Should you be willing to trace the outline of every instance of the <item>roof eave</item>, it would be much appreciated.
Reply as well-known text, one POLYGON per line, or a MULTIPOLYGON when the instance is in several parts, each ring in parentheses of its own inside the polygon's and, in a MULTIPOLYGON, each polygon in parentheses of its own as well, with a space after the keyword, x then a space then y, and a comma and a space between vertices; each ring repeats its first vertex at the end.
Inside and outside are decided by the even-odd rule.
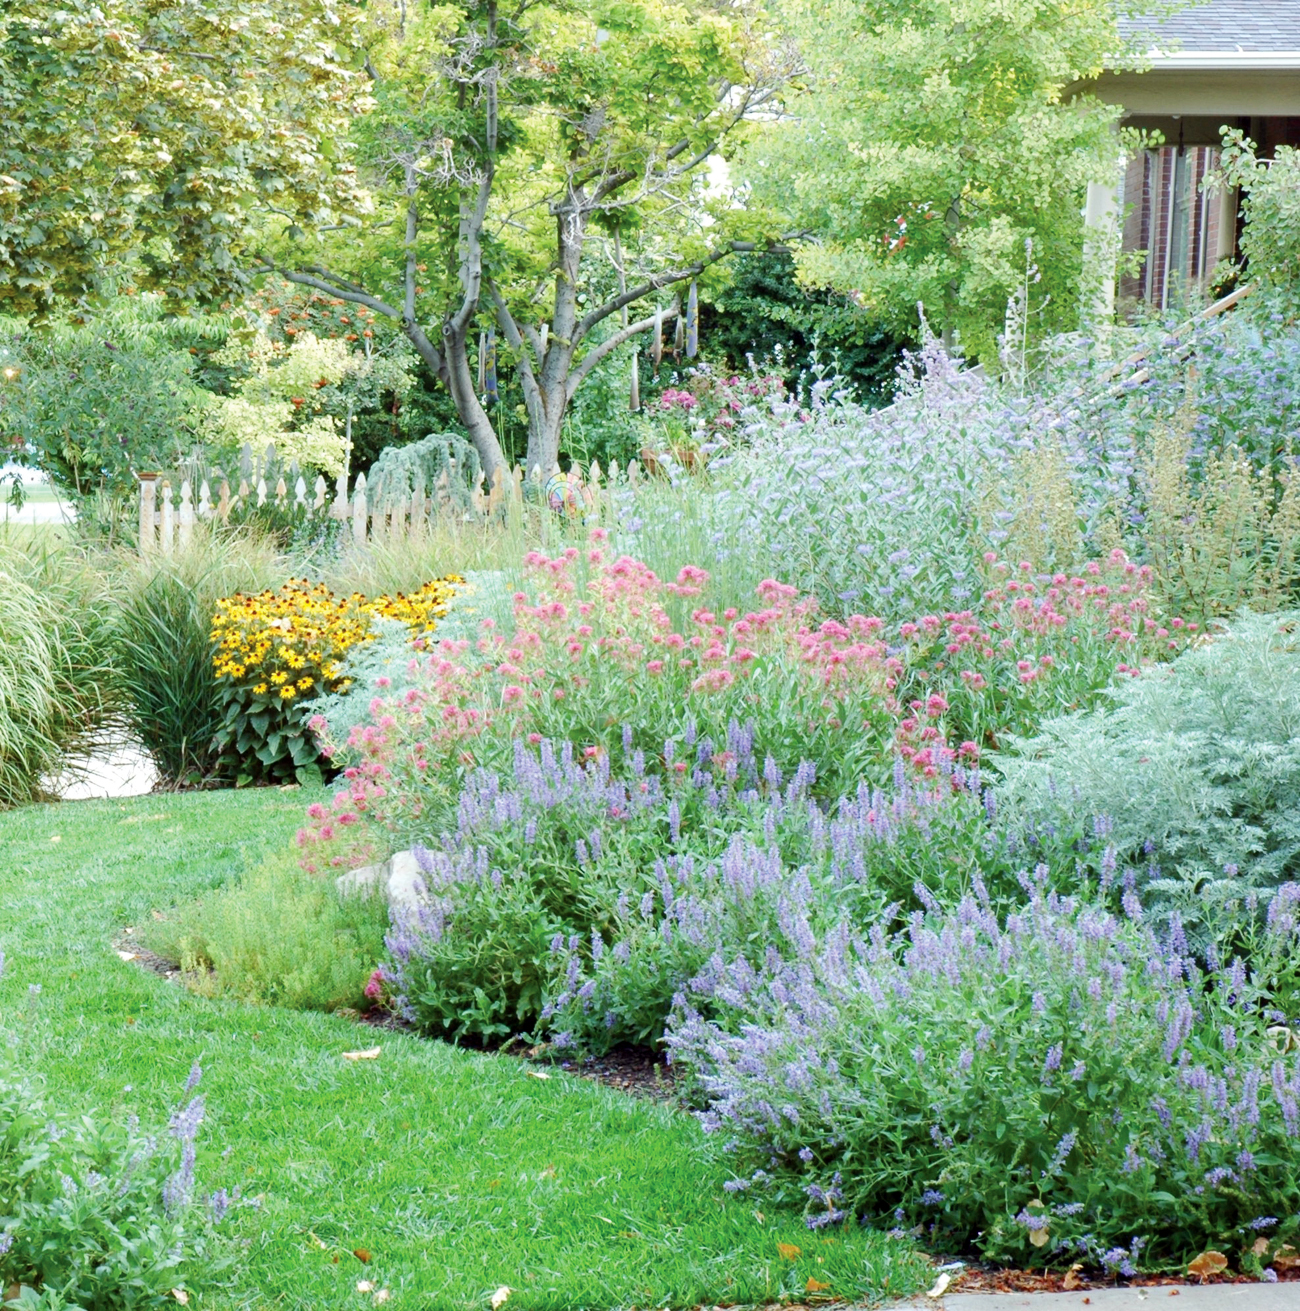
MULTIPOLYGON (((1231 51, 1180 51, 1169 53, 1151 49, 1143 57, 1146 67, 1143 71, 1183 70, 1228 71, 1300 71, 1300 50, 1259 52, 1231 51)), ((1131 72, 1135 69, 1109 70, 1131 72)))

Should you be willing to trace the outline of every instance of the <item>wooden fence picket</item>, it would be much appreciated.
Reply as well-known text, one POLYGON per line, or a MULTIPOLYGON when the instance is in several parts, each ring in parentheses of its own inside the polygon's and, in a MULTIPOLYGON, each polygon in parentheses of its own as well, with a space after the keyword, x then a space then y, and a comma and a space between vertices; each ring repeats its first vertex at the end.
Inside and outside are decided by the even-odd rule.
POLYGON ((305 520, 328 518, 345 523, 352 541, 360 545, 370 540, 395 540, 422 533, 438 518, 459 521, 494 520, 521 510, 533 494, 524 484, 543 494, 548 478, 563 478, 576 490, 576 496, 563 498, 570 507, 602 519, 617 487, 636 489, 642 474, 635 460, 623 471, 614 460, 604 470, 593 460, 584 477, 575 469, 564 475, 556 464, 546 479, 537 465, 529 473, 521 465, 496 467, 490 479, 480 473, 468 486, 452 459, 429 488, 419 478, 409 492, 390 496, 380 488, 369 489, 365 474, 358 475, 350 487, 346 471, 331 483, 319 473, 310 486, 295 462, 281 472, 273 447, 256 456, 247 444, 240 454, 235 483, 218 468, 205 477, 191 464, 173 474, 140 474, 138 551, 145 556, 160 552, 167 557, 193 543, 196 524, 229 522, 235 514, 271 504, 280 515, 305 520))

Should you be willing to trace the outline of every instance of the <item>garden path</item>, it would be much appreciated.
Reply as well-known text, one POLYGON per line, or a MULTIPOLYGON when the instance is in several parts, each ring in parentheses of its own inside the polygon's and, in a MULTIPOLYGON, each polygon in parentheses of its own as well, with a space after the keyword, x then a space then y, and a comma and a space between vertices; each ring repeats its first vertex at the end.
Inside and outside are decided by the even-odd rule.
POLYGON ((923 1298, 913 1302, 911 1306, 939 1307, 944 1311, 1155 1311, 1162 1307, 1185 1311, 1300 1311, 1300 1282, 1273 1284, 1215 1284, 1195 1286, 1096 1289, 1085 1292, 1040 1294, 1036 1293, 960 1294, 946 1296, 937 1302, 923 1298))

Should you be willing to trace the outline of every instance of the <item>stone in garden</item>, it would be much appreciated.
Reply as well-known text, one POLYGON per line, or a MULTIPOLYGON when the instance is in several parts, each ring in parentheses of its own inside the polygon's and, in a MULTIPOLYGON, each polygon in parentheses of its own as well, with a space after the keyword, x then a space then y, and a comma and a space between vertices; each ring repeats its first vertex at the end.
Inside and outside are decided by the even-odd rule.
POLYGON ((397 852, 386 861, 358 868, 336 878, 336 885, 341 895, 366 895, 383 894, 390 905, 409 907, 417 906, 423 899, 425 891, 422 874, 413 850, 403 850, 397 852))

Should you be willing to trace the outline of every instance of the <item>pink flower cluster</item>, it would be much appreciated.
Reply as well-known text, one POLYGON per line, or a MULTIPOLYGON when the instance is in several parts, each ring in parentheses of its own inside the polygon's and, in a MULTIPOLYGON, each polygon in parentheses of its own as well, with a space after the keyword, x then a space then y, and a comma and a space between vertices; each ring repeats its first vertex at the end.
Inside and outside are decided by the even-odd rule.
POLYGON ((730 721, 755 724, 759 743, 773 742, 794 756, 778 763, 791 769, 806 757, 822 771, 844 761, 882 760, 898 752, 923 776, 935 777, 946 762, 974 761, 1006 732, 1033 732, 1046 715, 1072 709, 1080 696, 1181 647, 1197 627, 1153 617, 1151 572, 1118 552, 1075 575, 1044 577, 986 556, 987 586, 973 609, 921 617, 890 632, 876 616, 820 617, 815 601, 773 578, 760 584, 752 611, 708 606, 708 572, 688 564, 669 582, 626 554, 609 559, 605 531, 594 530, 585 549, 525 556, 528 590, 516 593, 510 634, 485 623, 476 643, 440 641, 416 665, 418 676, 406 692, 373 698, 370 724, 354 729, 346 744, 349 763, 332 807, 314 807, 299 841, 357 854, 353 833, 375 821, 393 826, 419 819, 426 797, 453 795, 464 769, 500 763, 515 738, 566 740, 597 754, 611 750, 627 724, 660 744, 691 724, 720 742, 730 721))

